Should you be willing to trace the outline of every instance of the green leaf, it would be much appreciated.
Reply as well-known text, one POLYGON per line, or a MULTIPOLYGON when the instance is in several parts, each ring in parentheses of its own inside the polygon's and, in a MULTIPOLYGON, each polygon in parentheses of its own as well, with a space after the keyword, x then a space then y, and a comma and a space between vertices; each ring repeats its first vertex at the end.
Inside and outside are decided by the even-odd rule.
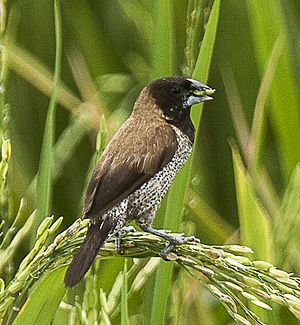
POLYGON ((283 48, 283 52, 279 61, 271 89, 270 96, 271 106, 269 110, 273 130, 277 139, 283 176, 285 181, 288 181, 297 163, 300 159, 300 133, 295 131, 300 129, 300 115, 299 111, 300 99, 298 88, 294 77, 291 57, 288 49, 287 42, 288 34, 286 29, 286 25, 283 21, 279 1, 267 0, 265 1, 247 1, 249 15, 252 26, 253 38, 256 46, 255 47, 258 64, 262 74, 274 44, 279 34, 282 38, 283 48))
MULTIPOLYGON (((271 246, 273 239, 269 217, 255 194, 253 183, 243 164, 241 157, 236 146, 232 143, 232 153, 234 169, 236 190, 237 203, 240 226, 240 230, 241 244, 250 247, 254 251, 256 259, 272 262, 274 258, 271 253, 271 246)), ((253 306, 248 307, 267 322, 265 323, 273 323, 275 316, 270 315, 265 311, 253 306)))
POLYGON ((237 148, 233 143, 232 145, 232 153, 234 169, 237 199, 238 211, 240 224, 241 244, 251 247, 255 253, 257 259, 265 260, 271 262, 272 258, 270 253, 270 247, 272 240, 270 225, 267 215, 255 194, 252 182, 251 181, 250 176, 247 172, 244 166, 237 148))
POLYGON ((64 295, 66 290, 63 284, 63 280, 65 272, 65 267, 56 269, 47 273, 46 276, 41 279, 29 295, 27 300, 21 309, 18 315, 13 324, 16 325, 35 325, 37 324, 42 325, 46 325, 50 324, 53 318, 64 295))
POLYGON ((93 9, 93 4, 86 1, 75 1, 66 0, 62 2, 63 13, 66 23, 72 30, 72 36, 76 41, 84 57, 85 61, 90 68, 93 77, 103 74, 110 73, 119 68, 119 60, 116 59, 114 50, 109 46, 102 29, 98 27, 99 22, 96 13, 93 9))
POLYGON ((52 179, 53 157, 53 148, 55 132, 55 120, 56 104, 58 96, 60 76, 61 64, 62 39, 61 34, 61 22, 59 0, 55 0, 54 3, 54 13, 55 27, 56 45, 55 62, 54 83, 52 95, 50 99, 48 111, 46 119, 43 141, 41 150, 36 192, 37 196, 36 200, 37 204, 37 211, 33 226, 32 236, 32 240, 34 240, 36 230, 42 219, 50 213, 50 209, 52 193, 52 179))
MULTIPOLYGON (((184 203, 185 194, 189 168, 189 164, 187 164, 182 169, 173 182, 168 194, 163 225, 164 229, 172 229, 172 231, 176 231, 179 229, 184 203)), ((154 296, 150 324, 163 324, 166 314, 168 298, 170 290, 173 268, 173 264, 164 262, 158 267, 155 280, 154 291, 154 296)), ((217 27, 220 1, 215 1, 207 27, 206 33, 203 40, 199 56, 203 55, 203 59, 201 62, 204 67, 200 69, 197 64, 195 74, 195 76, 205 82, 207 80, 209 68, 217 27)), ((198 58, 197 62, 201 60, 198 58)), ((197 117, 200 118, 198 113, 197 117)))
POLYGON ((274 237, 275 241, 274 246, 276 253, 276 265, 287 268, 291 268, 291 265, 297 266, 297 262, 300 257, 299 250, 300 238, 299 240, 300 226, 300 163, 298 163, 288 185, 283 198, 281 208, 274 221, 274 237))
MULTIPOLYGON (((220 0, 215 0, 207 25, 196 64, 192 77, 204 83, 206 83, 208 79, 209 71, 210 66, 217 33, 219 17, 220 7, 220 0)), ((189 184, 194 176, 198 173, 197 160, 201 153, 202 148, 201 143, 201 139, 199 133, 200 120, 201 120, 203 104, 193 106, 191 113, 191 118, 193 123, 195 127, 195 141, 191 159, 190 160, 191 165, 188 169, 187 184, 189 184)))
POLYGON ((171 0, 156 0, 154 9, 155 25, 153 36, 152 45, 153 43, 152 52, 152 67, 153 65, 152 80, 160 77, 172 75, 174 68, 173 63, 174 49, 174 45, 173 8, 173 4, 171 0))
MULTIPOLYGON (((219 17, 220 5, 220 0, 215 0, 210 16, 209 20, 206 27, 206 31, 204 35, 199 54, 197 59, 196 64, 192 77, 198 80, 203 82, 207 82, 210 67, 217 33, 219 17)), ((191 113, 191 117, 196 130, 196 134, 197 134, 199 127, 200 120, 202 111, 200 110, 198 105, 195 106, 191 113)))
POLYGON ((127 259, 125 258, 124 260, 123 277, 122 291, 121 298, 121 324, 123 325, 127 325, 129 324, 128 313, 128 300, 127 296, 128 290, 128 284, 127 265, 127 259))
MULTIPOLYGON (((154 8, 154 20, 155 26, 153 34, 152 67, 153 65, 152 79, 172 75, 174 69, 172 59, 174 54, 174 27, 173 4, 171 0, 156 0, 154 8)), ((170 285, 171 285, 172 265, 170 264, 162 269, 158 268, 153 287, 149 288, 148 293, 153 298, 152 303, 150 322, 152 324, 163 324, 170 285), (162 292, 158 293, 160 287, 162 282, 163 282, 166 289, 162 292)), ((166 214, 167 202, 167 197, 165 197, 161 206, 156 216, 155 224, 163 227, 167 224, 169 219, 166 214)))
POLYGON ((143 4, 143 3, 139 1, 129 0, 119 0, 118 3, 122 10, 124 15, 129 19, 130 19, 135 26, 135 30, 137 34, 139 42, 143 48, 146 48, 148 52, 151 43, 150 41, 154 25, 152 19, 151 14, 143 4))

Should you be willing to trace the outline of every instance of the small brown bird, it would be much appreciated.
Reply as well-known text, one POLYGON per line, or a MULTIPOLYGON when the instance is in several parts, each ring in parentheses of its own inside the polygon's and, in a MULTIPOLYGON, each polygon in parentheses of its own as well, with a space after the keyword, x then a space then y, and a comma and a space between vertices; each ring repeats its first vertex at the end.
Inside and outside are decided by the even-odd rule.
POLYGON ((152 82, 145 87, 140 94, 135 104, 131 115, 108 144, 93 174, 87 190, 84 209, 84 217, 91 220, 87 234, 82 245, 70 264, 65 277, 65 285, 70 288, 77 284, 84 276, 93 262, 98 252, 109 236, 116 235, 116 249, 121 252, 121 235, 130 220, 134 220, 142 230, 157 235, 169 241, 169 245, 160 253, 164 256, 175 246, 194 239, 194 237, 174 237, 161 230, 153 229, 151 225, 157 210, 172 181, 191 153, 194 136, 194 127, 190 118, 190 109, 193 104, 212 99, 209 95, 213 93, 213 89, 195 80, 182 77, 167 77, 152 82))

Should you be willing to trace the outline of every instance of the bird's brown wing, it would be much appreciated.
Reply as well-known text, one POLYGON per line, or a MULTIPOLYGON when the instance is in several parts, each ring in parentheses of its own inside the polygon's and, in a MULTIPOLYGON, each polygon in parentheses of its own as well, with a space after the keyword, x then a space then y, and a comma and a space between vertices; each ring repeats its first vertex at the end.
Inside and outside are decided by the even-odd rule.
POLYGON ((172 158, 177 148, 177 143, 175 134, 172 128, 167 125, 160 126, 153 128, 146 127, 141 125, 136 125, 131 121, 124 126, 112 140, 105 151, 92 177, 87 190, 84 210, 85 216, 92 219, 99 218, 107 211, 119 203, 127 196, 133 192, 165 166, 172 158), (138 133, 138 137, 134 136, 138 133), (135 132, 132 132, 133 128, 135 132))

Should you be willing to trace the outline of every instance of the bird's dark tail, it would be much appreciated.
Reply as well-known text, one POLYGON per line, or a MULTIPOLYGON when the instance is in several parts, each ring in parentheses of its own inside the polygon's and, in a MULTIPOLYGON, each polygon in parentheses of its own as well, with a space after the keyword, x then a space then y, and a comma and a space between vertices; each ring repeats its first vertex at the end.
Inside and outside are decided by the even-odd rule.
POLYGON ((90 224, 87 234, 84 240, 82 245, 70 264, 67 270, 64 281, 66 287, 72 287, 79 283, 89 269, 93 262, 98 252, 101 247, 105 242, 110 232, 116 225, 111 220, 107 219, 105 220, 90 224))

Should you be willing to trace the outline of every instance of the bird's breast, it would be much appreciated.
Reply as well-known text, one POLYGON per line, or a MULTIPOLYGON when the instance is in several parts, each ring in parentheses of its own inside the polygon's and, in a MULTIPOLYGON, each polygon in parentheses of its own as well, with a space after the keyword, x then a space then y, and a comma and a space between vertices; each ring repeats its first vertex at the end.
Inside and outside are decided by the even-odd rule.
POLYGON ((185 163, 190 155, 192 150, 192 144, 188 136, 175 127, 174 127, 177 143, 177 149, 174 155, 168 164, 153 176, 149 181, 145 183, 128 197, 128 211, 131 216, 132 217, 141 221, 140 219, 145 219, 144 223, 151 223, 159 206, 171 183, 181 168, 185 163))

